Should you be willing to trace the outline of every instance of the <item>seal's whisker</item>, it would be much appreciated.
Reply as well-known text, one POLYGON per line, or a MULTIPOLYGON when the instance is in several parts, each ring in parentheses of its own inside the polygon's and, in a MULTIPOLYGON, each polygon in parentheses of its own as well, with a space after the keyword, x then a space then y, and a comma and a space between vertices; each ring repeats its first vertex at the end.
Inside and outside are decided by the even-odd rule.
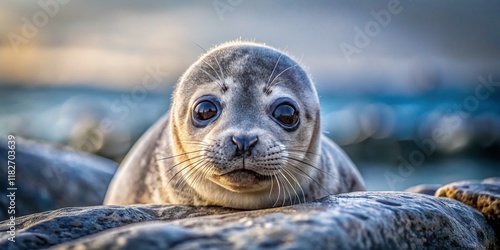
POLYGON ((277 176, 277 173, 273 173, 273 175, 276 180, 276 181, 278 188, 278 194, 275 202, 272 207, 275 207, 277 204, 279 200, 281 193, 281 187, 280 182, 277 176))
POLYGON ((213 71, 217 76, 218 78, 221 82, 221 84, 223 80, 215 68, 209 63, 205 61, 204 60, 205 65, 208 65, 213 71))
MULTIPOLYGON (((224 83, 223 77, 221 77, 212 65, 207 62, 203 62, 207 65, 214 71, 218 78, 220 83, 219 85, 220 85, 223 91, 226 91, 226 87, 224 83)), ((215 59, 218 65, 218 62, 216 58, 215 59)), ((220 69, 220 64, 219 67, 220 69)), ((222 71, 221 72, 222 74, 222 71)))
POLYGON ((183 142, 183 144, 190 145, 198 146, 201 149, 208 149, 212 146, 209 144, 198 142, 183 142))
POLYGON ((182 144, 189 145, 193 145, 193 147, 198 147, 198 149, 200 149, 204 150, 208 152, 211 152, 207 149, 210 149, 211 146, 207 144, 208 145, 193 142, 191 143, 187 142, 189 143, 184 143, 182 144))
POLYGON ((321 155, 313 152, 301 150, 293 149, 284 149, 288 152, 295 153, 303 153, 307 155, 311 155, 310 154, 319 156, 321 155))
POLYGON ((206 175, 206 176, 210 176, 214 174, 215 170, 215 168, 211 167, 210 167, 207 172, 206 175))
MULTIPOLYGON (((282 184, 283 182, 283 190, 284 190, 283 194, 283 198, 281 206, 284 206, 285 204, 286 198, 286 194, 288 190, 288 187, 284 184, 286 184, 283 180, 282 184)), ((283 177, 283 175, 281 171, 279 170, 278 169, 279 176, 278 176, 281 180, 283 177)))
POLYGON ((204 159, 203 158, 203 162, 200 163, 195 166, 186 172, 184 177, 185 177, 183 181, 184 182, 181 187, 181 190, 184 190, 185 185, 189 182, 191 182, 191 186, 194 187, 196 186, 196 181, 200 175, 201 176, 203 175, 201 174, 203 169, 206 168, 209 163, 209 162, 204 159), (193 172, 189 173, 191 170, 195 170, 193 172))
POLYGON ((200 45, 198 43, 194 42, 193 41, 194 44, 206 53, 208 53, 208 51, 200 45))
POLYGON ((294 168, 292 169, 288 169, 295 172, 296 173, 301 174, 306 177, 307 177, 313 181, 314 182, 328 194, 330 195, 331 193, 322 185, 315 179, 305 172, 299 167, 289 162, 288 161, 288 165, 294 168), (298 171, 300 172, 297 172, 298 171))
MULTIPOLYGON (((285 191, 284 183, 281 182, 281 177, 280 175, 277 175, 281 173, 277 172, 276 177, 279 182, 280 183, 281 183, 283 196, 283 200, 287 199, 285 197, 286 194, 285 191)), ((278 197, 278 201, 277 199, 278 202, 281 198, 281 192, 278 197)), ((284 204, 280 205, 283 206, 283 205, 284 204)))
POLYGON ((206 159, 201 159, 196 162, 192 164, 190 164, 180 169, 176 174, 178 173, 182 173, 183 176, 177 180, 173 186, 177 189, 182 190, 184 190, 185 186, 185 184, 187 184, 189 180, 189 178, 192 173, 196 173, 196 169, 199 165, 204 164, 204 160, 206 159), (195 170, 192 172, 190 171, 195 170), (182 188, 181 186, 182 184, 182 188))
POLYGON ((275 85, 274 82, 277 78, 290 69, 295 68, 293 67, 299 66, 300 62, 301 62, 303 57, 300 58, 299 62, 298 62, 291 66, 287 68, 281 72, 275 77, 274 77, 269 86, 269 91, 271 87, 275 85))
POLYGON ((211 145, 207 143, 202 141, 182 141, 180 142, 194 145, 209 146, 211 145))
POLYGON ((271 199, 273 189, 274 183, 273 185, 274 182, 272 178, 273 177, 271 174, 270 178, 271 176, 271 187, 269 193, 268 198, 271 199))
POLYGON ((284 156, 283 158, 293 160, 300 163, 305 164, 303 165, 311 167, 330 177, 335 179, 339 179, 338 178, 323 170, 309 163, 302 160, 298 159, 288 156, 284 156))
POLYGON ((201 166, 199 170, 195 171, 197 172, 197 175, 193 177, 192 186, 195 187, 199 184, 198 183, 202 181, 205 176, 207 176, 208 171, 211 171, 212 169, 210 166, 211 163, 207 161, 206 163, 201 166))
POLYGON ((266 84, 265 91, 267 93, 270 87, 269 84, 274 73, 282 56, 284 55, 282 54, 281 53, 277 60, 277 62, 276 62, 272 71, 266 84))
POLYGON ((197 188, 199 182, 203 181, 204 177, 210 174, 215 170, 211 167, 210 168, 211 163, 207 161, 208 162, 206 162, 195 170, 194 175, 195 176, 188 177, 188 179, 186 179, 184 184, 182 187, 183 189, 190 177, 192 179, 191 184, 191 185, 194 189, 193 190, 197 188))
POLYGON ((208 161, 204 161, 197 164, 190 169, 184 173, 184 177, 182 182, 180 186, 179 184, 179 189, 183 191, 186 186, 189 182, 192 188, 196 189, 197 186, 199 181, 201 181, 202 176, 203 178, 203 173, 210 163, 208 161))
POLYGON ((199 149, 201 150, 197 150, 183 153, 176 155, 165 157, 159 158, 155 160, 158 161, 165 160, 169 159, 182 156, 194 153, 201 152, 211 152, 204 149, 199 149))
POLYGON ((288 199, 286 203, 285 201, 285 205, 291 205, 294 201, 293 202, 294 198, 295 198, 290 190, 290 189, 295 192, 295 190, 292 185, 291 183, 286 176, 282 173, 283 176, 287 184, 289 184, 286 186, 291 188, 287 188, 288 194, 288 199))
MULTIPOLYGON (((308 145, 293 145, 293 147, 288 146, 284 146, 287 150, 294 149, 292 150, 297 150, 301 148, 309 148, 312 146, 308 145)), ((297 142, 293 140, 284 139, 279 140, 282 142, 286 142, 295 143, 297 142)), ((309 152, 311 151, 306 151, 309 152)))
POLYGON ((190 158, 187 159, 178 163, 173 166, 168 170, 165 173, 165 174, 169 172, 175 168, 176 167, 183 163, 190 161, 194 159, 200 158, 205 159, 208 157, 203 155, 200 155, 190 158))
MULTIPOLYGON (((282 170, 290 176, 294 181, 300 189, 302 194, 304 204, 306 201, 305 193, 300 183, 295 176, 290 173, 286 168, 282 168, 282 170)), ((297 195, 298 201, 299 199, 299 204, 302 203, 299 197, 297 195)))
MULTIPOLYGON (((287 186, 284 185, 285 190, 284 195, 286 191, 287 194, 288 192, 288 201, 292 202, 291 193, 287 186)), ((286 177, 281 171, 281 170, 282 169, 278 170, 280 174, 285 180, 290 185, 291 185, 287 178, 286 177)), ((287 201, 285 195, 282 203, 282 206, 285 206, 286 202, 287 201)), ((293 190, 293 187, 292 188, 293 190)))
MULTIPOLYGON (((300 201, 300 199, 297 192, 296 191, 296 190, 293 185, 289 180, 289 177, 288 179, 284 173, 283 174, 284 171, 286 173, 286 170, 283 168, 281 168, 280 171, 281 175, 282 174, 285 180, 289 185, 291 189, 292 189, 295 194, 296 198, 300 201), (281 171, 283 171, 283 172, 282 172, 281 171)), ((289 198, 291 203, 296 203, 292 200, 291 196, 291 192, 289 192, 290 197, 289 198)))
MULTIPOLYGON (((187 165, 186 166, 193 164, 203 160, 207 158, 206 156, 200 155, 198 156, 194 156, 196 157, 189 158, 183 161, 178 163, 171 167, 164 173, 163 174, 167 175, 168 173, 178 166, 182 164, 192 160, 194 159, 198 159, 194 162, 192 162, 187 165), (197 158, 202 158, 200 159, 197 158)), ((186 167, 185 166, 183 167, 182 168, 186 167)))
POLYGON ((228 90, 227 89, 227 86, 226 86, 224 81, 225 77, 221 66, 217 58, 217 57, 214 56, 214 58, 219 68, 220 72, 222 76, 222 79, 221 80, 223 84, 222 89, 224 91, 228 90))
MULTIPOLYGON (((309 145, 293 145, 293 148, 291 149, 300 148, 308 148, 311 146, 309 145)), ((296 141, 292 140, 285 139, 281 139, 282 142, 287 142, 296 143, 296 141)), ((290 149, 290 147, 285 147, 288 149, 290 149)))
MULTIPOLYGON (((287 156, 283 156, 283 158, 294 160, 294 161, 299 162, 308 166, 315 168, 317 168, 316 166, 312 164, 312 161, 310 159, 306 158, 304 159, 311 161, 311 162, 303 161, 305 160, 301 159, 290 156, 290 154, 287 156)), ((322 169, 317 169, 320 170, 322 169)))
POLYGON ((215 77, 202 68, 200 67, 199 67, 204 73, 208 75, 210 79, 218 84, 223 90, 225 89, 223 83, 219 82, 221 81, 219 80, 215 77))
POLYGON ((203 161, 198 164, 184 173, 183 183, 182 184, 181 189, 185 189, 184 188, 189 182, 193 188, 194 186, 195 188, 195 183, 198 176, 199 178, 202 168, 203 170, 204 166, 208 164, 206 161, 203 161))
POLYGON ((180 141, 184 143, 192 144, 197 145, 195 144, 207 146, 211 145, 203 141, 180 141))
MULTIPOLYGON (((179 173, 183 172, 186 168, 189 168, 188 173, 193 169, 195 169, 198 165, 203 163, 205 160, 205 158, 203 158, 198 160, 183 167, 173 175, 170 179, 167 184, 176 177, 179 173)), ((174 187, 176 187, 178 182, 181 179, 177 180, 175 184, 174 183, 174 187)))
MULTIPOLYGON (((217 73, 217 72, 211 65, 204 61, 204 63, 208 64, 212 69, 218 76, 221 81, 221 83, 219 84, 223 91, 226 91, 227 89, 227 88, 223 82, 223 81, 217 73)), ((204 48, 198 44, 195 43, 196 45, 206 53, 208 53, 208 51, 204 48)), ((216 61, 219 66, 219 68, 221 71, 222 76, 224 76, 220 65, 216 57, 214 57, 216 61)))
POLYGON ((201 143, 205 142, 202 140, 198 140, 193 139, 189 140, 180 140, 180 142, 197 142, 201 143))
MULTIPOLYGON (((281 168, 280 171, 283 176, 285 180, 288 184, 295 194, 294 200, 293 198, 292 200, 291 193, 290 191, 288 197, 290 204, 295 204, 295 200, 296 196, 298 199, 298 195, 297 192, 292 184, 288 179, 285 174, 287 173, 285 169, 286 168, 281 168), (284 171, 286 173, 283 173, 284 171), (283 172, 281 172, 282 170, 283 172)), ((299 199, 300 201, 300 198, 299 199)))
MULTIPOLYGON (((220 72, 222 76, 222 78, 221 80, 223 84, 224 82, 223 78, 224 79, 225 79, 222 69, 222 68, 218 61, 217 57, 214 56, 214 58, 219 68, 220 72)), ((204 48, 198 44, 195 43, 198 47, 202 49, 205 53, 208 53, 208 51, 204 48)), ((221 85, 223 91, 225 91, 227 90, 227 86, 224 84, 221 85)), ((218 75, 216 70, 212 67, 209 65, 214 71, 218 75)), ((220 76, 219 77, 220 79, 220 76)))
POLYGON ((301 154, 297 152, 288 152, 289 156, 297 157, 299 157, 295 159, 299 159, 302 158, 302 160, 311 164, 312 165, 317 165, 318 162, 316 162, 321 160, 319 159, 313 160, 309 158, 307 154, 301 154))

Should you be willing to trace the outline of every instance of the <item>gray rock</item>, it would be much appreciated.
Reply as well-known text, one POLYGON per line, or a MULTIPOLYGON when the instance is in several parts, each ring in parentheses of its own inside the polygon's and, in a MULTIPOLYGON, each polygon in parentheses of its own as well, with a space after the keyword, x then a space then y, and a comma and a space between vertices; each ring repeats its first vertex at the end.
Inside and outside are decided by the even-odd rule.
POLYGON ((500 186, 500 177, 492 177, 485 179, 481 182, 485 183, 494 184, 499 184, 500 186))
POLYGON ((437 184, 422 184, 420 185, 414 186, 409 188, 404 191, 406 192, 417 193, 429 195, 434 196, 435 192, 443 185, 437 184))
POLYGON ((270 209, 250 211, 238 211, 214 208, 171 206, 105 206, 74 209, 63 209, 36 215, 27 216, 19 219, 20 228, 14 245, 6 241, 6 222, 0 223, 0 231, 4 232, 0 238, 0 249, 38 249, 52 246, 56 249, 216 249, 350 249, 354 248, 373 249, 495 249, 495 235, 493 230, 479 212, 455 200, 405 192, 360 192, 326 197, 320 200, 306 204, 270 209), (158 221, 153 223, 135 223, 143 221, 158 221), (87 237, 71 241, 86 235, 87 237), (203 216, 211 214, 219 215, 203 216))
POLYGON ((64 242, 100 232, 109 229, 140 222, 153 221, 167 221, 185 218, 189 218, 207 215, 228 213, 234 210, 225 209, 217 207, 195 207, 160 205, 140 205, 136 206, 104 206, 69 208, 65 208, 53 211, 24 216, 16 219, 16 226, 17 234, 14 243, 8 241, 9 221, 0 222, 0 249, 41 249, 64 242))
POLYGON ((15 186, 8 186, 7 179, 7 155, 9 150, 5 138, 0 138, 0 175, 0 197, 5 197, 9 194, 8 187, 16 187, 15 194, 15 214, 8 214, 9 199, 0 198, 0 220, 5 220, 12 215, 16 217, 70 206, 86 206, 102 204, 107 187, 117 167, 116 163, 100 157, 68 150, 60 149, 16 138, 15 159, 15 186))
POLYGON ((442 187, 436 192, 436 196, 441 197, 448 197, 464 203, 480 211, 494 229, 499 236, 500 234, 500 182, 498 178, 489 178, 483 181, 463 181, 452 183, 442 187))

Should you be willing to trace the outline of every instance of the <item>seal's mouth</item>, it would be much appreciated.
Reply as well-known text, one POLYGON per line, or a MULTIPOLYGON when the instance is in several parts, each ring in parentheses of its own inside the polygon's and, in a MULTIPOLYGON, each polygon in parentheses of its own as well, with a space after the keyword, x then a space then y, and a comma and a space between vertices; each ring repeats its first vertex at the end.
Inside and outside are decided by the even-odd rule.
POLYGON ((263 175, 251 170, 242 169, 240 170, 236 170, 220 175, 213 175, 210 179, 217 184, 231 191, 236 192, 252 192, 259 191, 267 187, 268 183, 267 181, 272 179, 271 177, 263 175))
POLYGON ((237 183, 241 183, 257 181, 263 181, 269 179, 270 177, 262 175, 254 171, 250 170, 243 169, 241 170, 235 170, 222 175, 220 176, 224 176, 229 179, 233 180, 233 182, 237 183))

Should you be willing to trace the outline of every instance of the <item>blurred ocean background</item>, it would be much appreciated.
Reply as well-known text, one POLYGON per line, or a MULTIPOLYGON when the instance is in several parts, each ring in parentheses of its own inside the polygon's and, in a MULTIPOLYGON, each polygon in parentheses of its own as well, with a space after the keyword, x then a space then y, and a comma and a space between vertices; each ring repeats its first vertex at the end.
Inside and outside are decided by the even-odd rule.
POLYGON ((444 184, 457 180, 500 176, 500 6, 499 1, 265 1, 224 0, 206 1, 88 1, 64 0, 18 1, 0 1, 0 136, 12 134, 39 141, 94 153, 119 162, 142 133, 169 109, 171 91, 178 78, 203 52, 197 45, 208 49, 217 44, 240 38, 268 44, 286 51, 297 58, 308 68, 316 84, 322 108, 322 130, 345 150, 360 170, 370 190, 401 190, 421 183, 444 184))

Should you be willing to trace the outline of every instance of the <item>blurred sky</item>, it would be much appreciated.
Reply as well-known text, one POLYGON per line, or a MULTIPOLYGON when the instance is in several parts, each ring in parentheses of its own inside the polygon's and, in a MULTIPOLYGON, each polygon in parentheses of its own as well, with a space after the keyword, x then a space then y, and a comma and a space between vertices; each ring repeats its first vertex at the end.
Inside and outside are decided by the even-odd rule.
POLYGON ((148 66, 158 67, 169 75, 161 82, 165 86, 174 84, 182 73, 203 52, 196 44, 207 49, 219 43, 239 38, 261 42, 283 49, 298 58, 309 68, 320 90, 356 92, 379 92, 414 93, 442 87, 474 88, 478 74, 500 74, 500 1, 400 1, 398 14, 392 14, 387 26, 378 24, 380 28, 360 52, 353 54, 349 63, 339 46, 343 43, 355 45, 355 26, 364 31, 367 24, 376 20, 370 12, 388 11, 388 3, 397 5, 397 1, 239 1, 235 0, 197 1, 103 1, 49 0, 33 1, 5 0, 0 2, 0 84, 31 85, 68 85, 81 84, 109 88, 132 88, 141 82, 148 66))

